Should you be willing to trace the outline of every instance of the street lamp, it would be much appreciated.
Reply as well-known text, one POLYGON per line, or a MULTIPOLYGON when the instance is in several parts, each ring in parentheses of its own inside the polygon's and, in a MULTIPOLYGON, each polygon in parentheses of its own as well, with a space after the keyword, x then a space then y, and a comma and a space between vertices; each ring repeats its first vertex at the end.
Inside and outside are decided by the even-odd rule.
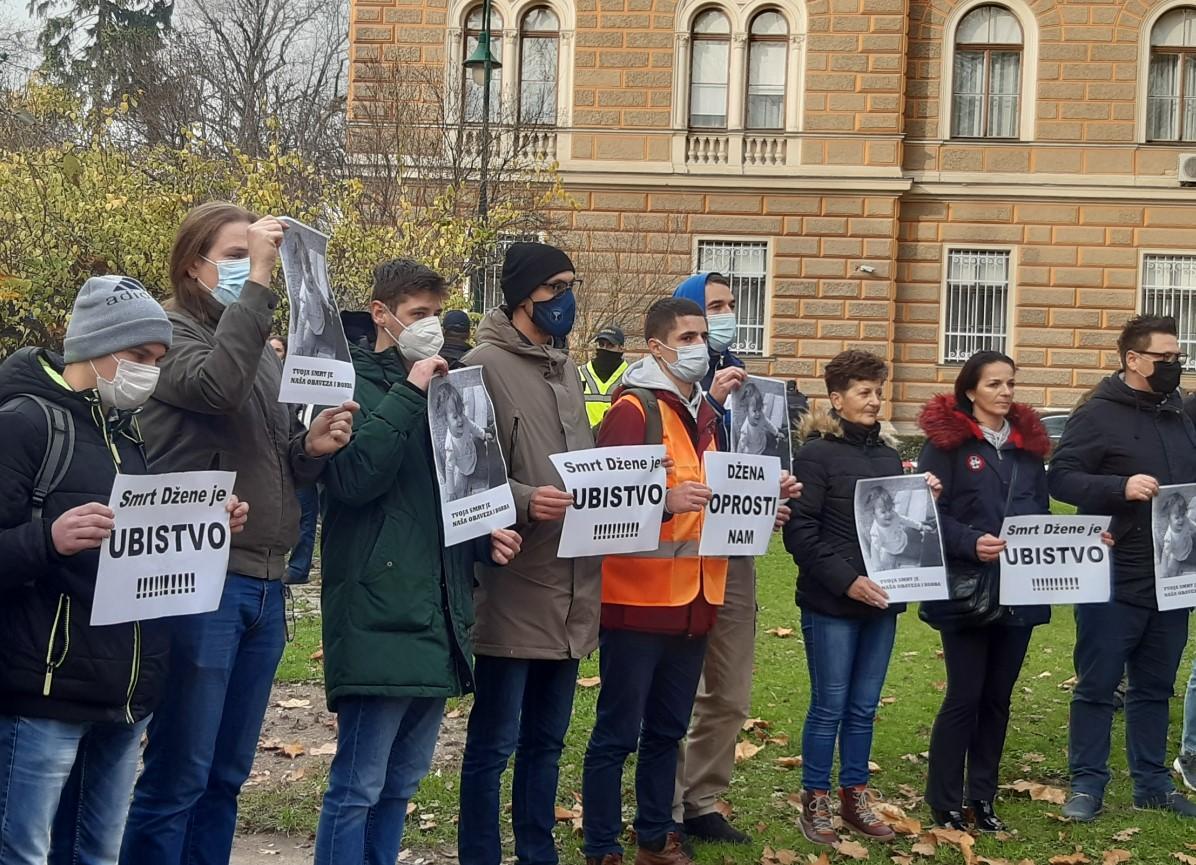
POLYGON ((464 67, 470 70, 473 81, 482 88, 482 117, 481 126, 478 212, 480 218, 484 220, 488 214, 488 190, 490 101, 493 70, 501 67, 501 63, 491 54, 491 0, 482 0, 482 23, 475 49, 464 62, 464 67))

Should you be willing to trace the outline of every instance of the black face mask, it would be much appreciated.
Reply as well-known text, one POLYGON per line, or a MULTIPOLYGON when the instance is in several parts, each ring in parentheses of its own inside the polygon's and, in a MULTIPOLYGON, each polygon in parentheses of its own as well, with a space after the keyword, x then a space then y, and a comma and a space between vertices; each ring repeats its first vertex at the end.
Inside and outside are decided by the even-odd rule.
POLYGON ((1145 379, 1155 394, 1169 395, 1179 387, 1182 371, 1182 363, 1178 360, 1166 362, 1157 359, 1154 363, 1153 373, 1145 379))
POLYGON ((595 351, 593 362, 595 370, 604 381, 608 379, 623 362, 623 353, 609 349, 599 348, 595 351))

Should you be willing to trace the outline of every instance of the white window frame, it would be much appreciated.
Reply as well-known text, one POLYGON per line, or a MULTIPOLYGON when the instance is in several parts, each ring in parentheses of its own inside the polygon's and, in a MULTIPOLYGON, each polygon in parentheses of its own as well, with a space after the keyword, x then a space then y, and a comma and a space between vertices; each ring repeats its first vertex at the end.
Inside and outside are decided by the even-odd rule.
POLYGON ((1136 121, 1138 143, 1167 147, 1186 146, 1190 149, 1196 146, 1196 141, 1178 139, 1169 141, 1158 140, 1154 142, 1148 138, 1148 128, 1147 124, 1149 92, 1149 73, 1151 54, 1151 40, 1154 27, 1163 16, 1174 9, 1186 7, 1196 9, 1196 0, 1168 0, 1152 10, 1142 20, 1139 36, 1139 65, 1137 78, 1136 121))
MULTIPOLYGON (((737 329, 736 340, 731 349, 735 354, 750 358, 769 357, 771 352, 771 337, 773 286, 774 276, 773 257, 774 247, 772 239, 755 236, 741 236, 698 235, 693 238, 693 273, 712 271, 712 268, 701 268, 701 251, 704 244, 750 244, 762 246, 764 250, 764 268, 761 303, 762 312, 759 324, 741 325, 740 327, 759 327, 761 337, 759 351, 752 351, 740 348, 740 337, 737 329)), ((737 294, 737 315, 743 311, 737 294)), ((717 271, 731 278, 734 284, 734 274, 723 271, 717 271)), ((736 287, 732 284, 733 293, 736 287)))
POLYGON ((950 256, 954 252, 1002 253, 1008 255, 1008 272, 1006 284, 1006 304, 1004 328, 1004 344, 996 349, 1007 355, 1012 355, 1015 338, 1015 328, 1017 301, 1016 275, 1018 266, 1017 247, 1006 245, 995 245, 960 243, 943 244, 941 260, 940 313, 939 343, 937 357, 939 366, 957 366, 966 360, 947 359, 948 341, 947 327, 948 317, 950 256))
POLYGON ((939 124, 939 136, 942 141, 952 141, 951 131, 954 90, 954 63, 956 47, 956 32, 961 21, 970 12, 979 7, 994 5, 1003 7, 1015 15, 1022 28, 1021 88, 1019 95, 1019 113, 1018 136, 1014 138, 977 139, 971 138, 958 140, 982 143, 986 146, 998 146, 1004 143, 1034 141, 1037 104, 1038 26, 1036 15, 1023 0, 968 0, 951 11, 942 30, 942 49, 939 124))
MULTIPOLYGON (((1180 340, 1181 350, 1190 356, 1185 368, 1185 372, 1196 372, 1196 325, 1187 335, 1183 331, 1183 316, 1175 314, 1175 310, 1148 310, 1146 303, 1145 265, 1150 258, 1161 258, 1190 259, 1194 272, 1196 272, 1196 249, 1143 249, 1139 253, 1135 309, 1140 313, 1151 313, 1174 316, 1180 328, 1180 340)), ((1189 292, 1188 302, 1190 315, 1196 320, 1196 278, 1189 292)))

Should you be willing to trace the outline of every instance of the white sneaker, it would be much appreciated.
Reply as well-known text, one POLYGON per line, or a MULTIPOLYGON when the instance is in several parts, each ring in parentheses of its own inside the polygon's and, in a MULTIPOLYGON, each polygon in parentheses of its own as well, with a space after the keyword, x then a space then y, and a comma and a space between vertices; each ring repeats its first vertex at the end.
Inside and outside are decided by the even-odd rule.
POLYGON ((1190 790, 1196 791, 1196 754, 1182 754, 1173 762, 1173 769, 1181 778, 1185 786, 1190 790))

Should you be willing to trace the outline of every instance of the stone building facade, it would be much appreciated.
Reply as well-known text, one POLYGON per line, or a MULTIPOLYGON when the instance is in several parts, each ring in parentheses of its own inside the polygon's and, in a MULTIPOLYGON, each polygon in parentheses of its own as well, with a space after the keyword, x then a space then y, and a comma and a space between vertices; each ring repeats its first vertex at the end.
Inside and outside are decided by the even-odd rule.
MULTIPOLYGON (((494 0, 493 28, 502 69, 494 99, 534 122, 537 146, 556 164, 577 206, 562 217, 600 243, 630 243, 658 256, 654 266, 678 278, 698 268, 731 270, 740 296, 742 347, 760 372, 796 379, 805 392, 822 396, 821 366, 843 347, 867 347, 893 360, 891 419, 908 430, 922 402, 954 378, 960 359, 979 347, 1003 348, 1019 362, 1020 398, 1042 408, 1069 408, 1086 388, 1116 366, 1115 335, 1124 319, 1141 310, 1176 313, 1186 348, 1196 354, 1196 190, 1185 185, 1196 178, 1196 3, 1171 0, 494 0)), ((352 98, 355 107, 378 97, 370 82, 396 61, 440 69, 461 97, 458 120, 478 120, 477 87, 460 76, 476 25, 476 0, 353 0, 352 98)))

